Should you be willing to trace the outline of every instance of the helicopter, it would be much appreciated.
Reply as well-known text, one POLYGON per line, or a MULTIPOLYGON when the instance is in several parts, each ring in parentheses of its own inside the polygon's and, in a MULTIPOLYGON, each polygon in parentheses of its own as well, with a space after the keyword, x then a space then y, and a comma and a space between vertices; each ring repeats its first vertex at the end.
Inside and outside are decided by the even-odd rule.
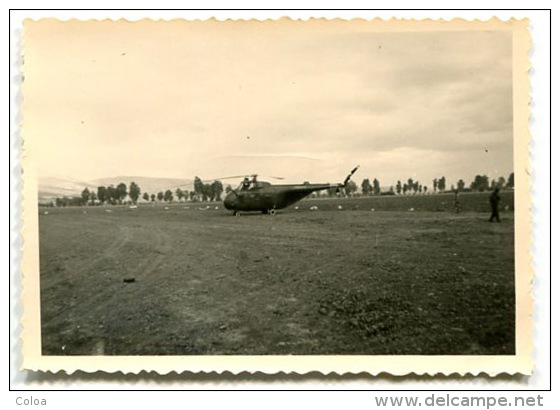
POLYGON ((269 182, 261 181, 257 180, 258 175, 251 175, 245 178, 237 188, 230 191, 225 198, 223 202, 226 209, 233 211, 233 216, 239 216, 241 211, 247 212, 256 211, 260 211, 264 214, 269 214, 274 215, 277 210, 285 208, 295 203, 314 192, 317 191, 335 188, 339 189, 345 187, 354 173, 355 173, 360 166, 356 166, 348 175, 345 179, 343 183, 331 184, 330 183, 278 184, 274 185, 269 182))

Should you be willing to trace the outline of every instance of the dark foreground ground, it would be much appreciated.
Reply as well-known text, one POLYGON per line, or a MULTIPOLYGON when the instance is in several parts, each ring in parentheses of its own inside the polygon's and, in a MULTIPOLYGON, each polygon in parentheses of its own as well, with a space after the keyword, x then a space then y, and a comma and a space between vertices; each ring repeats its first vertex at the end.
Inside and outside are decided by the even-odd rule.
POLYGON ((123 207, 95 207, 40 210, 41 309, 43 354, 53 355, 102 354, 110 355, 273 354, 515 354, 514 230, 513 213, 505 213, 501 224, 487 222, 487 213, 418 212, 414 211, 382 212, 360 209, 333 211, 286 210, 275 216, 257 214, 234 217, 222 209, 198 210, 198 206, 178 204, 166 210, 163 206, 146 206, 133 210, 123 207))

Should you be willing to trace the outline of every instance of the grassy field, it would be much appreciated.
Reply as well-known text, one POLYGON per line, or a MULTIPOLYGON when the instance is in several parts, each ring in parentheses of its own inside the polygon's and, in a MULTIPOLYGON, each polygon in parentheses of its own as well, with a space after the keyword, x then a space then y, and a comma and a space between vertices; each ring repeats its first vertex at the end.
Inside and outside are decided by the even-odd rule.
MULTIPOLYGON (((439 194, 435 195, 427 194, 429 195, 383 196, 365 197, 345 198, 337 201, 329 198, 310 198, 303 201, 296 205, 302 210, 302 205, 307 207, 314 206, 318 206, 322 210, 338 210, 339 204, 343 209, 364 210, 387 211, 408 211, 412 209, 416 211, 441 212, 455 212, 454 198, 454 194, 439 194)), ((490 212, 489 198, 489 194, 485 192, 480 193, 478 192, 472 193, 462 193, 458 195, 460 211, 469 212, 490 212)), ((500 193, 501 200, 500 207, 502 212, 510 212, 514 210, 514 199, 512 191, 504 191, 500 193)))
MULTIPOLYGON (((40 246, 42 343, 44 355, 104 354, 108 355, 271 354, 511 354, 515 352, 514 229, 513 212, 504 212, 502 224, 487 223, 488 213, 469 211, 488 209, 487 195, 461 195, 462 208, 469 212, 453 213, 453 195, 430 195, 424 200, 397 197, 307 200, 274 216, 256 214, 233 217, 219 205, 213 204, 211 210, 198 210, 202 205, 141 206, 134 210, 124 207, 57 208, 40 210, 40 246), (307 208, 316 204, 320 210, 313 212, 307 208)), ((512 203, 514 197, 502 194, 502 208, 512 203)))

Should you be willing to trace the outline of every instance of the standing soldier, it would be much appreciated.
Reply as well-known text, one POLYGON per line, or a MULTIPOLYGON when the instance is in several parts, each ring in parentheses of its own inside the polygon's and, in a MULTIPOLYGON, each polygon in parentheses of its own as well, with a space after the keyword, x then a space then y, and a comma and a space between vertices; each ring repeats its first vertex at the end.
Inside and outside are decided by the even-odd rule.
POLYGON ((491 203, 492 213, 489 222, 493 222, 495 218, 496 222, 500 222, 499 211, 499 202, 501 198, 500 199, 499 192, 499 188, 495 188, 490 196, 490 205, 491 203))
POLYGON ((460 212, 459 199, 458 195, 460 190, 456 189, 454 191, 454 200, 455 212, 458 213, 460 212))

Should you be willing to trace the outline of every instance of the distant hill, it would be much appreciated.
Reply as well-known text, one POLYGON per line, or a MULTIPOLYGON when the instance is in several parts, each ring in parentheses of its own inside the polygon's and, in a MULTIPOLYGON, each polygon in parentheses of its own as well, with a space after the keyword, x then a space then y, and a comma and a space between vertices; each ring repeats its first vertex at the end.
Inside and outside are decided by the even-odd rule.
POLYGON ((117 176, 119 177, 104 178, 88 181, 96 187, 101 186, 107 186, 112 185, 116 186, 122 182, 129 186, 131 182, 135 182, 140 187, 142 195, 145 191, 150 194, 156 194, 161 191, 164 192, 168 189, 171 189, 174 193, 177 188, 181 188, 183 190, 194 190, 193 180, 174 178, 158 178, 148 177, 126 176, 117 176))
POLYGON ((161 191, 164 192, 170 188, 174 193, 177 188, 190 191, 194 189, 192 180, 173 178, 158 178, 146 177, 124 176, 117 176, 119 177, 104 178, 88 181, 84 181, 74 180, 70 178, 50 177, 41 177, 38 182, 39 187, 38 198, 40 203, 49 203, 58 197, 74 197, 79 196, 86 187, 90 190, 96 191, 99 186, 117 185, 122 182, 129 186, 131 182, 135 182, 140 188, 142 193, 156 194, 161 191))
POLYGON ((53 177, 39 177, 38 182, 38 194, 39 202, 42 203, 49 202, 57 197, 63 197, 65 196, 70 197, 79 195, 84 188, 92 189, 96 188, 92 183, 88 182, 75 180, 67 178, 53 177))

